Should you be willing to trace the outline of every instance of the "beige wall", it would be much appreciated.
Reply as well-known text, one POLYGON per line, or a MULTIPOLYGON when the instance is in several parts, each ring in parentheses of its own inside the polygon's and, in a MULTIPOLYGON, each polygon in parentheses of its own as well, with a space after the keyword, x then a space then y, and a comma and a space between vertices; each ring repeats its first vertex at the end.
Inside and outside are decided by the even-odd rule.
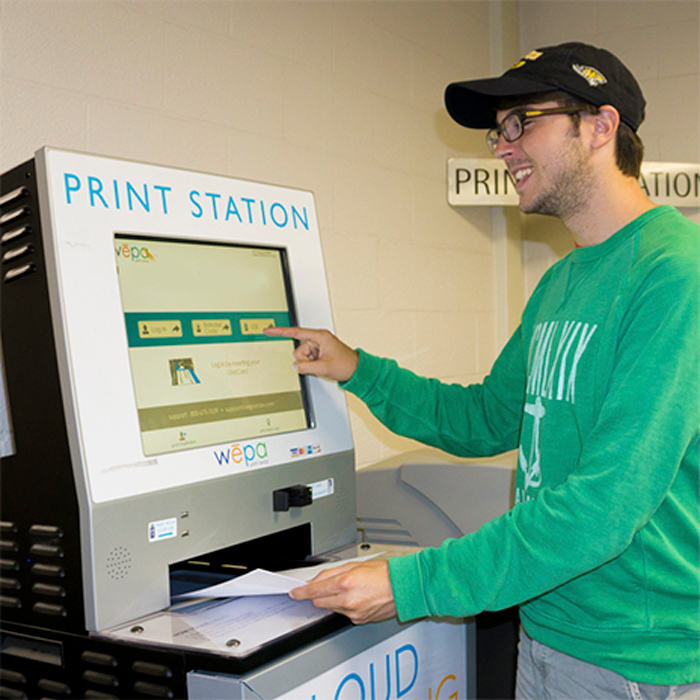
MULTIPOLYGON (((577 38, 597 42, 619 52, 640 77, 651 104, 643 134, 653 160, 698 159, 698 2, 536 2, 336 1, 134 0, 0 0, 1 53, 0 112, 0 171, 14 166, 45 144, 309 189, 315 192, 337 331, 349 343, 396 358, 414 370, 449 381, 469 382, 481 379, 518 316, 526 293, 544 268, 570 245, 561 230, 535 217, 523 224, 517 210, 453 209, 446 204, 446 161, 451 155, 486 157, 482 133, 463 130, 448 119, 441 100, 446 83, 501 72, 530 47, 577 38)), ((349 399, 359 467, 415 446, 380 427, 361 404, 349 399)))
MULTIPOLYGON (((49 145, 218 173, 312 190, 315 194, 337 330, 349 343, 397 358, 419 372, 462 383, 480 379, 497 352, 495 284, 496 254, 489 210, 453 211, 446 203, 446 161, 452 154, 484 153, 483 137, 455 126, 443 111, 442 94, 448 82, 490 73, 490 12, 487 2, 295 2, 56 0, 1 0, 2 56, 0 163, 2 171, 32 156, 36 148, 49 145)), ((352 423, 360 466, 413 446, 378 426, 362 405, 351 399, 352 423)))
MULTIPOLYGON (((700 22, 700 3, 696 0, 637 0, 609 1, 520 0, 520 41, 523 54, 533 48, 574 40, 583 41, 609 49, 621 58, 638 79, 647 100, 646 120, 638 132, 645 145, 645 157, 648 161, 700 163, 700 22)), ((547 267, 571 249, 571 240, 563 226, 557 222, 538 216, 522 217, 523 249, 526 289, 528 295, 547 267)), ((700 213, 697 208, 684 210, 686 215, 700 224, 700 213)))

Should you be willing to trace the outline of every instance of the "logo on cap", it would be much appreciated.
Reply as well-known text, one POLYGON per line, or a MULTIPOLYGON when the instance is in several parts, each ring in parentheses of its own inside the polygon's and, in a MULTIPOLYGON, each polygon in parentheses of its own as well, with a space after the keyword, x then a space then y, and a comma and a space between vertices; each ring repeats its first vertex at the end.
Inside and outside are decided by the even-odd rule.
POLYGON ((525 65, 526 61, 534 61, 541 57, 543 53, 536 50, 534 50, 529 53, 522 59, 512 66, 509 70, 517 69, 525 65))
POLYGON ((596 87, 601 85, 607 83, 607 79, 597 70, 589 66, 585 66, 578 64, 572 64, 572 68, 575 72, 586 80, 591 87, 596 87))

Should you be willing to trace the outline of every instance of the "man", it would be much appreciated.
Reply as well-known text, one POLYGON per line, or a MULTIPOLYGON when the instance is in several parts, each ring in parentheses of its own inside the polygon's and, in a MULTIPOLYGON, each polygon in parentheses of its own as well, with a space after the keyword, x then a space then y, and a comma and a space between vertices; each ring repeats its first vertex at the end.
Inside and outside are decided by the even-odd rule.
POLYGON ((700 400, 700 229, 669 206, 655 207, 637 184, 643 148, 635 132, 644 118, 645 101, 635 78, 611 53, 583 44, 571 43, 533 51, 499 78, 451 84, 446 91, 447 110, 463 126, 489 129, 486 139, 494 155, 506 163, 515 180, 522 211, 558 216, 571 231, 577 248, 546 273, 527 304, 520 325, 482 384, 463 387, 418 377, 387 360, 351 349, 326 331, 278 329, 269 333, 303 340, 295 352, 298 371, 333 379, 361 398, 388 428, 461 456, 484 456, 518 448, 515 507, 477 532, 409 556, 342 567, 326 573, 291 595, 345 614, 358 624, 397 615, 403 620, 442 615, 465 616, 520 604, 522 627, 516 697, 530 700, 576 698, 700 698, 698 579, 700 400))

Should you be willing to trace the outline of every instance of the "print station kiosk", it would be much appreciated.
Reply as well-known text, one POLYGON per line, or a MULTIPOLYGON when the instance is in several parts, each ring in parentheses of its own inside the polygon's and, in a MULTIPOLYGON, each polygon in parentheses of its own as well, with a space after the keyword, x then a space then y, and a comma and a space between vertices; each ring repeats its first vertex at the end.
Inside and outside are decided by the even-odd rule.
POLYGON ((178 594, 261 568, 276 571, 377 552, 377 547, 357 545, 354 454, 344 396, 334 383, 298 376, 292 366, 293 341, 265 337, 264 327, 297 323, 315 327, 333 327, 312 193, 235 179, 45 148, 2 177, 2 331, 5 383, 5 444, 2 462, 2 697, 384 699, 442 699, 472 696, 470 627, 459 621, 388 622, 354 627, 344 618, 283 595, 179 598, 178 594))

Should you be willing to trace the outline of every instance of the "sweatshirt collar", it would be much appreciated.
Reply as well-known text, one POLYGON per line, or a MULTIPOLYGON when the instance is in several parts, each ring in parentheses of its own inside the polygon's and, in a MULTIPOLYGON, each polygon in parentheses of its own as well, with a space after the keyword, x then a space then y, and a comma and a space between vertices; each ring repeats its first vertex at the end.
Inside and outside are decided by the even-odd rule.
POLYGON ((577 247, 571 252, 573 262, 585 262, 594 260, 606 255, 620 245, 642 227, 652 220, 664 213, 674 208, 669 205, 660 205, 645 212, 619 230, 603 242, 593 246, 583 247, 577 247))

